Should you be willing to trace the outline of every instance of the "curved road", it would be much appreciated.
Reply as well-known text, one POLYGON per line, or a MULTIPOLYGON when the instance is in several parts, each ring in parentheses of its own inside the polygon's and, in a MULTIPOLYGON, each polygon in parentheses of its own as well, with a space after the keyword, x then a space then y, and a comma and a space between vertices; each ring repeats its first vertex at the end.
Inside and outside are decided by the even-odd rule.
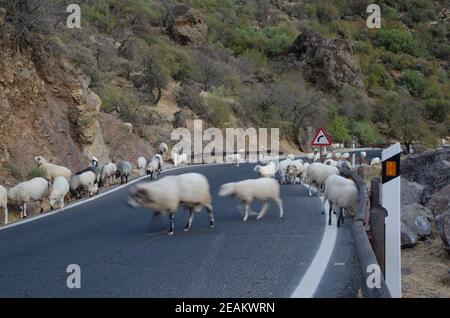
MULTIPOLYGON (((276 205, 272 203, 266 217, 257 221, 252 215, 246 223, 242 222, 234 200, 217 196, 218 189, 222 183, 255 177, 252 164, 243 164, 238 168, 227 165, 192 166, 164 172, 163 175, 197 172, 204 174, 210 182, 216 223, 216 229, 209 229, 206 212, 198 213, 188 234, 182 231, 187 219, 187 212, 181 211, 177 212, 175 236, 167 236, 168 222, 165 217, 152 222, 152 215, 149 210, 128 208, 125 203, 130 185, 92 201, 59 213, 23 224, 0 230, 0 297, 245 297, 291 297, 308 271, 308 277, 319 282, 317 289, 312 287, 314 297, 356 297, 360 279, 349 227, 350 219, 336 231, 336 241, 330 258, 323 272, 309 267, 318 253, 319 246, 334 243, 322 241, 326 226, 325 216, 320 214, 321 200, 317 196, 309 197, 307 189, 300 185, 282 185, 281 191, 285 212, 285 218, 278 219, 276 205), (66 285, 66 267, 70 264, 78 264, 81 269, 81 289, 69 289, 66 285)), ((261 205, 255 204, 251 207, 257 211, 261 205)))

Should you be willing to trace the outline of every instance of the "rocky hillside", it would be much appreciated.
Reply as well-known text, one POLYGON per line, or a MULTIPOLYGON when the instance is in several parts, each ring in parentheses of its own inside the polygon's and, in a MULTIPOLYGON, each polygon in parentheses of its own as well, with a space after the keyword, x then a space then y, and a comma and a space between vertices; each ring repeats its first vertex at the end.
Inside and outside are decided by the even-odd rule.
POLYGON ((424 0, 378 1, 382 9, 382 29, 368 29, 366 8, 370 1, 362 0, 317 1, 305 0, 153 0, 121 1, 115 0, 81 1, 81 28, 68 29, 66 8, 70 0, 0 0, 1 55, 0 82, 0 151, 1 173, 9 182, 26 177, 32 169, 31 157, 41 154, 75 169, 85 165, 92 154, 104 160, 120 157, 133 160, 138 155, 149 155, 157 143, 170 141, 170 132, 175 127, 188 126, 194 118, 204 119, 206 125, 217 127, 280 127, 283 150, 308 150, 311 135, 317 127, 324 126, 335 142, 364 145, 378 144, 398 140, 407 146, 417 143, 430 148, 449 136, 450 118, 450 36, 448 0, 424 0), (123 124, 127 122, 134 126, 130 132, 123 124))

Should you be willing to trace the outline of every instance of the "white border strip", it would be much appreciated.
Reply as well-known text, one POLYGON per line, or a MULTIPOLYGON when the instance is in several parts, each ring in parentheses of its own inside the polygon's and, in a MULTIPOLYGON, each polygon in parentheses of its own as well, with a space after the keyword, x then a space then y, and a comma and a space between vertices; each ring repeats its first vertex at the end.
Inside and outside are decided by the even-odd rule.
MULTIPOLYGON (((327 201, 325 207, 325 228, 321 243, 312 262, 296 288, 290 298, 313 298, 316 291, 325 272, 335 246, 337 232, 336 219, 330 227, 328 224, 328 214, 329 206, 327 201)), ((332 219, 334 214, 331 214, 332 219)), ((322 201, 323 197, 321 197, 322 201)))

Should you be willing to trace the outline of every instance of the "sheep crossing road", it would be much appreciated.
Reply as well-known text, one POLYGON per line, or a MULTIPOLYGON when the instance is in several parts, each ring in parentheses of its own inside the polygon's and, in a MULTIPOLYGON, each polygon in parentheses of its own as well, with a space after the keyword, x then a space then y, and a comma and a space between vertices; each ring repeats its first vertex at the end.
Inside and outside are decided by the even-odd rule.
MULTIPOLYGON (((0 297, 18 296, 47 297, 135 297, 290 297, 306 273, 321 276, 320 283, 314 293, 314 297, 356 297, 359 280, 359 271, 354 254, 349 219, 338 229, 333 252, 323 273, 308 269, 317 254, 326 226, 325 216, 320 214, 321 200, 315 196, 309 197, 307 188, 300 185, 281 185, 281 194, 285 215, 279 220, 276 203, 272 202, 266 217, 258 221, 253 214, 245 224, 236 208, 235 199, 217 196, 220 186, 225 183, 256 177, 253 164, 243 164, 238 167, 228 165, 192 166, 166 172, 162 175, 175 175, 187 172, 198 172, 204 174, 210 182, 216 225, 215 229, 209 229, 207 213, 201 213, 195 218, 189 233, 182 232, 188 216, 187 212, 177 213, 175 235, 167 236, 168 221, 164 217, 150 227, 152 216, 147 209, 131 209, 126 204, 130 186, 60 213, 0 231, 0 297), (66 285, 67 274, 66 269, 69 264, 78 264, 81 269, 81 289, 69 289, 66 285)), ((261 205, 253 204, 253 210, 258 211, 261 205)))

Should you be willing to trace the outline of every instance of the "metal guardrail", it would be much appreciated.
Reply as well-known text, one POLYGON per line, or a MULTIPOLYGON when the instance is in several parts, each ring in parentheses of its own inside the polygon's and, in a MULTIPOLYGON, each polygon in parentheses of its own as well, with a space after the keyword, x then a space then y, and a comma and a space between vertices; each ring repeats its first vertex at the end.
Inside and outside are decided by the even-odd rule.
POLYGON ((356 255, 360 268, 361 274, 363 279, 362 288, 363 297, 374 298, 391 298, 391 295, 385 281, 384 276, 381 272, 380 288, 369 288, 366 283, 367 280, 372 272, 367 272, 368 266, 374 264, 380 266, 367 236, 364 222, 365 222, 366 211, 369 203, 369 198, 366 186, 362 178, 356 173, 347 169, 339 169, 342 176, 351 178, 355 183, 358 189, 359 198, 357 210, 353 220, 351 230, 353 238, 356 255))

